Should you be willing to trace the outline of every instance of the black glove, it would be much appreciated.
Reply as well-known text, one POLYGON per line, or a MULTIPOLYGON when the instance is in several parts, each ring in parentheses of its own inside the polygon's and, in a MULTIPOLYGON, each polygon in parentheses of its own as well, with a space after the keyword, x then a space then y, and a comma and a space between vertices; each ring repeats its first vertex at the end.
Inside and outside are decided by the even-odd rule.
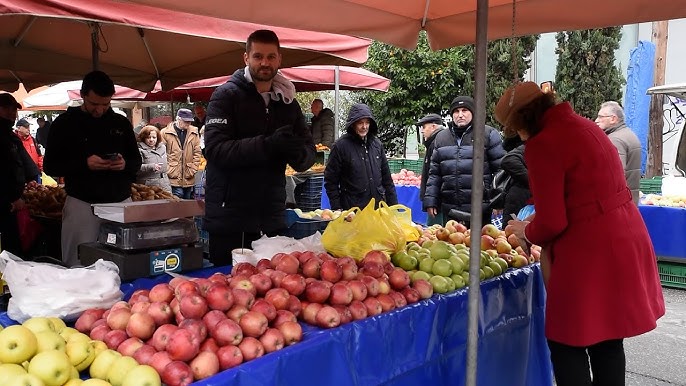
POLYGON ((294 135, 292 125, 286 125, 277 129, 272 135, 265 138, 265 142, 266 150, 271 154, 282 156, 292 153, 295 149, 299 149, 304 145, 306 138, 294 135))

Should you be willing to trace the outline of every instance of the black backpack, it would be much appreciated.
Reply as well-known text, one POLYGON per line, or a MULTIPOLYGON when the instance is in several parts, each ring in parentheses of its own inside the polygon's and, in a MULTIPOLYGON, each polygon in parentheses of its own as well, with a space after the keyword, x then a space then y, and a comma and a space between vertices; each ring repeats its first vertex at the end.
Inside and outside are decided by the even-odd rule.
POLYGON ((504 202, 506 194, 508 190, 512 184, 512 178, 505 170, 501 169, 494 175, 492 185, 490 205, 491 209, 502 209, 504 206, 504 202))

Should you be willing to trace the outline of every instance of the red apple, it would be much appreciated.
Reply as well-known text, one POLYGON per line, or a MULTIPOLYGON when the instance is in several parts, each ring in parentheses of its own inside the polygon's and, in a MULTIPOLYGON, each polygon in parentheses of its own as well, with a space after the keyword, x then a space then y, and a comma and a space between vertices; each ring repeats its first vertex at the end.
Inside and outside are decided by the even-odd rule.
POLYGON ((486 250, 495 248, 494 247, 494 238, 488 235, 482 235, 481 238, 481 242, 480 246, 481 250, 486 250))
POLYGON ((279 286, 285 289, 292 295, 298 296, 304 292, 306 285, 305 280, 303 276, 298 274, 287 274, 282 280, 279 286))
POLYGON ((337 283, 332 286, 329 301, 330 305, 348 305, 353 299, 353 295, 351 289, 345 284, 341 283, 337 283))
POLYGON ((107 318, 107 323, 109 327, 113 330, 125 330, 128 323, 130 316, 131 318, 131 313, 129 309, 121 308, 110 312, 107 318))
POLYGON ((105 335, 111 331, 112 331, 107 324, 103 324, 94 328, 90 331, 90 335, 89 335, 92 340, 97 340, 104 341, 104 339, 105 335))
POLYGON ((167 365, 172 362, 172 361, 169 355, 166 351, 159 351, 154 353, 150 359, 148 364, 156 370, 159 375, 163 373, 166 366, 167 365))
POLYGON ((374 297, 378 295, 379 291, 379 283, 377 279, 371 276, 365 275, 360 279, 363 282, 367 288, 367 296, 369 296, 374 297))
POLYGON ((342 280, 352 280, 356 278, 358 274, 358 268, 356 262, 351 258, 348 257, 339 259, 338 263, 341 267, 342 271, 342 280), (342 259, 350 259, 342 263, 339 261, 342 259))
POLYGON ((107 322, 106 319, 102 318, 97 320, 93 323, 92 328, 91 330, 101 325, 103 325, 107 326, 107 322))
POLYGON ((161 374, 161 381, 168 386, 185 386, 190 385, 193 381, 193 372, 189 365, 180 360, 174 360, 167 364, 161 374))
POLYGON ((391 289, 390 284, 385 280, 380 280, 378 281, 379 285, 379 294, 389 294, 389 293, 391 289))
POLYGON ((214 283, 207 289, 205 297, 209 309, 213 310, 217 310, 225 312, 229 310, 233 306, 234 300, 233 292, 228 285, 216 283, 214 283))
POLYGON ((215 272, 215 273, 211 275, 208 279, 214 283, 225 284, 227 284, 226 277, 226 275, 225 275, 220 272, 215 272))
POLYGON ((302 270, 305 277, 309 278, 320 279, 320 273, 322 262, 319 258, 312 258, 303 264, 302 270))
POLYGON ((257 295, 264 295, 268 290, 272 288, 272 282, 269 276, 263 273, 258 273, 249 277, 249 281, 253 284, 257 295))
POLYGON ((396 305, 394 298, 389 294, 385 294, 381 293, 377 297, 381 305, 383 312, 387 312, 394 309, 396 305))
POLYGON ((235 276, 241 275, 250 276, 257 273, 257 268, 251 264, 246 262, 242 262, 233 266, 232 269, 231 274, 235 276))
POLYGON ((276 265, 272 259, 272 268, 278 271, 281 271, 287 274, 294 274, 299 272, 300 263, 297 258, 291 255, 286 255, 279 259, 276 263, 276 265))
POLYGON ((144 346, 144 342, 140 339, 135 337, 130 337, 118 345, 117 350, 120 353, 125 356, 133 356, 136 351, 140 348, 144 346))
POLYGON ((348 284, 353 296, 353 300, 363 301, 368 295, 368 290, 366 285, 360 280, 351 280, 348 284))
POLYGON ((185 329, 189 331, 193 334, 193 338, 200 344, 202 342, 206 339, 208 330, 205 324, 202 320, 194 319, 186 319, 179 324, 179 328, 185 329))
POLYGON ((421 299, 426 299, 430 298, 433 294, 433 287, 428 281, 421 279, 412 283, 412 288, 418 291, 419 294, 421 299))
POLYGON ((134 352, 132 356, 136 361, 140 365, 148 365, 151 361, 153 356, 157 352, 153 346, 145 344, 139 348, 134 352))
POLYGON ((188 361, 195 357, 198 354, 200 342, 194 339, 193 333, 187 329, 179 328, 170 335, 167 342, 166 349, 173 361, 188 361))
POLYGON ((272 282, 273 287, 279 287, 281 283, 281 282, 286 275, 286 273, 282 271, 274 270, 269 276, 272 282))
POLYGON ((218 348, 220 349, 217 352, 217 356, 219 360, 221 370, 225 370, 237 366, 243 362, 243 356, 241 350, 237 346, 233 345, 229 345, 218 348))
POLYGON ((238 346, 243 356, 243 360, 246 362, 262 356, 264 355, 264 348, 259 340, 253 337, 246 337, 238 346))
POLYGON ((364 275, 368 275, 375 278, 380 278, 385 273, 383 265, 384 264, 373 261, 367 261, 363 263, 360 273, 363 273, 364 275))
POLYGON ((326 302, 330 295, 330 288, 321 281, 318 281, 307 284, 305 291, 305 297, 307 301, 315 303, 322 303, 326 302))
POLYGON ((300 300, 295 296, 290 294, 287 309, 293 313, 297 317, 301 312, 302 308, 302 304, 300 300))
POLYGON ((260 342, 264 348, 265 353, 273 352, 279 350, 283 348, 285 343, 283 334, 278 329, 274 328, 270 328, 265 331, 263 335, 259 338, 260 342))
POLYGON ((384 252, 376 250, 372 250, 368 252, 367 252, 363 258, 362 261, 363 264, 367 262, 375 262, 381 264, 381 265, 387 261, 388 261, 388 257, 387 256, 384 252))
POLYGON ((178 283, 174 290, 176 298, 179 298, 189 294, 199 294, 199 289, 196 283, 188 280, 183 281, 178 283))
POLYGON ((267 269, 271 269, 271 261, 268 259, 261 259, 257 262, 256 267, 256 268, 258 272, 262 272, 267 269))
POLYGON ((209 279, 205 278, 193 278, 192 281, 194 281, 197 285, 199 289, 200 295, 204 297, 206 295, 207 291, 212 284, 213 284, 209 279))
POLYGON ((341 280, 343 272, 341 267, 337 264, 335 260, 328 260, 323 262, 321 266, 320 273, 321 279, 333 283, 335 283, 341 280))
POLYGON ((227 317, 237 323, 243 315, 249 311, 245 306, 237 304, 235 304, 226 314, 227 317))
POLYGON ((134 291, 129 299, 128 304, 133 305, 138 302, 143 301, 147 301, 149 302, 150 300, 148 295, 150 291, 146 289, 141 289, 134 291))
POLYGON ((206 340, 202 342, 199 348, 200 352, 207 351, 208 351, 212 352, 216 354, 219 348, 219 346, 216 341, 215 339, 210 337, 206 339, 206 340))
POLYGON ((253 305, 250 310, 255 311, 262 313, 266 317, 268 321, 273 321, 276 316, 277 311, 273 305, 269 302, 264 299, 257 299, 253 305))
POLYGON ((213 310, 204 315, 203 317, 203 321, 208 331, 212 329, 218 322, 227 318, 226 314, 221 311, 217 310, 213 310))
POLYGON ((104 309, 96 309, 94 308, 85 310, 79 317, 75 323, 74 327, 80 332, 87 334, 89 334, 93 327, 93 324, 98 320, 102 318, 105 311, 104 309))
POLYGON ((272 268, 276 269, 275 268, 277 264, 278 265, 283 257, 287 255, 289 255, 285 253, 277 253, 273 255, 270 261, 271 263, 272 268))
POLYGON ((132 305, 131 310, 132 314, 139 313, 145 313, 151 304, 149 301, 144 301, 142 300, 137 302, 132 305))
POLYGON ((316 313, 316 319, 317 325, 323 328, 333 328, 339 326, 341 322, 340 315, 338 311, 334 308, 330 306, 324 306, 316 313))
POLYGON ((255 300, 255 295, 251 292, 247 290, 240 288, 234 288, 232 291, 234 301, 234 305, 241 305, 247 308, 251 307, 255 300))
POLYGON ((288 346, 298 342, 302 340, 302 328, 297 322, 287 321, 278 326, 279 332, 280 330, 284 338, 284 345, 288 346))
POLYGON ((307 323, 313 325, 317 325, 316 316, 323 306, 321 303, 309 303, 303 310, 302 315, 302 319, 307 323))
POLYGON ((367 318, 368 314, 367 308, 363 302, 359 300, 353 300, 348 307, 353 320, 359 320, 367 318))
POLYGON ((283 309, 287 309, 288 305, 289 297, 290 295, 288 291, 282 288, 271 288, 265 295, 265 299, 273 305, 278 310, 283 309))
POLYGON ((241 289, 249 291, 253 295, 257 295, 257 289, 250 280, 250 277, 238 276, 231 279, 229 283, 230 288, 235 289, 241 289))
POLYGON ((145 313, 134 313, 129 319, 126 328, 126 333, 131 337, 135 337, 140 339, 145 340, 149 339, 153 334, 155 330, 156 324, 154 319, 149 314, 145 313))
POLYGON ((225 319, 218 322, 210 331, 210 335, 217 343, 221 347, 228 345, 238 345, 243 339, 243 332, 239 324, 230 319, 225 319))
POLYGON ((180 306, 179 306, 181 314, 186 318, 195 319, 201 319, 206 314, 208 310, 208 306, 207 301, 203 297, 198 294, 190 294, 182 297, 180 301, 180 306))
POLYGON ((389 294, 394 301, 395 303, 395 307, 398 308, 403 307, 407 305, 407 302, 403 294, 399 292, 395 291, 391 291, 389 294))
POLYGON ((368 316, 375 316, 382 313, 383 311, 382 305, 376 297, 367 297, 363 302, 367 309, 368 316))
POLYGON ((289 321, 293 322, 297 322, 297 319, 295 315, 291 312, 287 310, 280 310, 276 312, 276 316, 274 319, 270 324, 274 327, 278 327, 285 322, 289 321))
POLYGON ((171 324, 166 324, 157 328, 153 335, 150 344, 158 351, 165 351, 170 336, 179 328, 175 325, 171 324))
POLYGON ((268 327, 268 321, 265 315, 259 312, 254 311, 250 311, 243 315, 240 320, 239 324, 245 336, 252 337, 259 337, 265 332, 268 327))
POLYGON ((350 323, 353 319, 351 312, 348 308, 348 307, 340 305, 333 306, 337 311, 339 313, 340 319, 340 324, 343 324, 350 323))
POLYGON ((194 380, 199 380, 207 378, 214 375, 219 372, 220 368, 219 360, 217 356, 214 352, 208 351, 201 351, 189 364, 192 371, 194 380))
POLYGON ((407 303, 408 304, 410 304, 418 302, 421 298, 419 291, 414 288, 410 287, 405 287, 407 288, 402 289, 401 292, 403 296, 404 296, 407 303))
POLYGON ((103 341, 109 348, 116 351, 119 345, 129 338, 125 331, 121 330, 113 330, 104 335, 103 341))
POLYGON ((389 275, 389 282, 392 289, 396 290, 400 290, 410 285, 410 280, 409 276, 406 271, 401 268, 394 268, 389 275))
POLYGON ((154 321, 156 326, 160 326, 171 322, 173 317, 173 312, 171 308, 168 303, 162 302, 152 302, 148 308, 147 313, 151 316, 154 321))

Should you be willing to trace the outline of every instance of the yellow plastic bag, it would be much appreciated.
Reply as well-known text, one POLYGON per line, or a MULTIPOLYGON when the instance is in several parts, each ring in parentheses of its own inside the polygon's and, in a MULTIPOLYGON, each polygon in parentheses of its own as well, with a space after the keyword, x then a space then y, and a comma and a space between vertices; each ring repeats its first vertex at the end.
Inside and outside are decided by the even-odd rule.
POLYGON ((374 199, 362 210, 356 207, 347 212, 355 213, 354 217, 344 214, 329 223, 322 236, 322 244, 327 251, 337 257, 349 256, 356 260, 361 260, 370 250, 378 250, 390 255, 404 249, 406 244, 406 234, 396 213, 397 211, 388 206, 382 201, 378 210, 374 209, 374 199), (350 221, 346 220, 352 217, 350 221))
POLYGON ((57 187, 58 185, 56 181, 54 179, 43 172, 42 173, 41 180, 41 184, 47 186, 53 187, 57 187))
POLYGON ((388 209, 392 210, 398 219, 403 230, 405 235, 406 242, 417 241, 421 235, 420 230, 413 224, 412 219, 411 209, 410 208, 400 204, 397 204, 392 206, 388 207, 388 209))

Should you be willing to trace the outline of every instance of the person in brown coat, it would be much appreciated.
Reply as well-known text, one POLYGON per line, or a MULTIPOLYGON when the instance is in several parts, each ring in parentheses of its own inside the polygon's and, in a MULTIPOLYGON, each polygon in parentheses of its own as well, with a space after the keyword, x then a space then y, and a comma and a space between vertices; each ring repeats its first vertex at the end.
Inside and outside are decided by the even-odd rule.
POLYGON ((166 144, 166 148, 168 163, 168 175, 172 189, 172 193, 179 198, 190 199, 193 189, 195 181, 195 175, 198 170, 201 159, 201 152, 200 139, 198 128, 192 125, 194 118, 193 113, 188 109, 179 109, 175 121, 171 123, 161 131, 163 139, 166 144))

